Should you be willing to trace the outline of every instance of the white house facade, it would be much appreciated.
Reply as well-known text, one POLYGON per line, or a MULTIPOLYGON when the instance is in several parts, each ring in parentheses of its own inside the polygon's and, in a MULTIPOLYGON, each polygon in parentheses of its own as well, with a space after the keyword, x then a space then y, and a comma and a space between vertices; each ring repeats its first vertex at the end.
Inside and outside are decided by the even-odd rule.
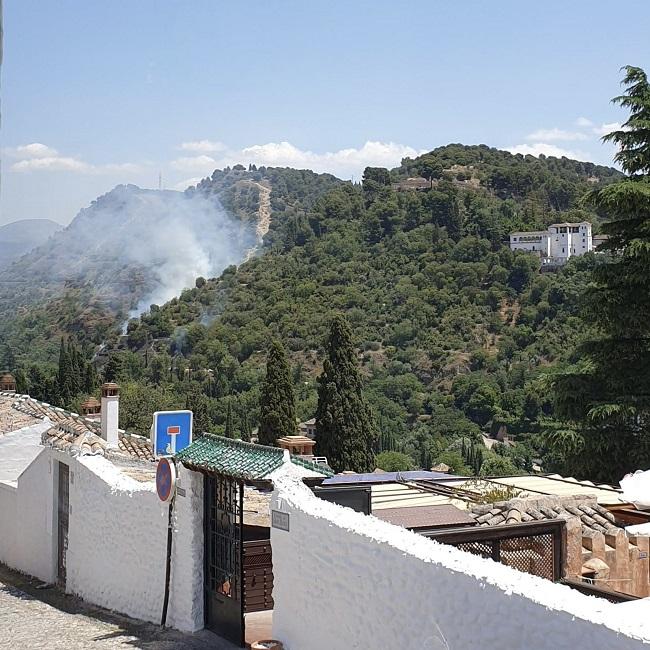
POLYGON ((537 254, 541 259, 543 264, 553 264, 560 265, 565 263, 570 257, 583 255, 594 250, 591 224, 587 222, 572 223, 567 222, 551 224, 546 231, 514 232, 510 234, 510 249, 515 250, 521 250, 537 254))

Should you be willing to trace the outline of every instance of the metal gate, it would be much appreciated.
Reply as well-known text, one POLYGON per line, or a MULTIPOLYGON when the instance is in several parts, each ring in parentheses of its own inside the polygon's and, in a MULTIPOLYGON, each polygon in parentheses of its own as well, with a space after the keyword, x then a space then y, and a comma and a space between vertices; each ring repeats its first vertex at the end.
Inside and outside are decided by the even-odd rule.
POLYGON ((244 609, 246 613, 273 609, 273 600, 272 596, 273 582, 272 556, 270 539, 263 540, 247 541, 244 544, 244 609))
POLYGON ((243 487, 237 480, 218 475, 205 476, 205 623, 206 627, 221 636, 243 647, 244 643, 243 577, 243 487))
POLYGON ((65 588, 66 582, 66 553, 68 545, 69 511, 69 466, 60 462, 58 464, 58 478, 57 537, 57 575, 58 583, 65 588))

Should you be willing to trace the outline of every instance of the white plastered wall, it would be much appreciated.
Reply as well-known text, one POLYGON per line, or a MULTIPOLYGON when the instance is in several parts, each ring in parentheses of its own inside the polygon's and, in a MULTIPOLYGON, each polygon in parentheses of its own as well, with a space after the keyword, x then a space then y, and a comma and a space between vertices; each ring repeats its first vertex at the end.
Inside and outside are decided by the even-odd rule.
POLYGON ((194 632, 204 627, 204 542, 203 519, 204 512, 203 499, 204 494, 203 475, 189 470, 177 463, 179 483, 174 506, 170 601, 167 621, 167 625, 185 631, 194 632))
MULTIPOLYGON (((49 583, 57 580, 57 507, 59 462, 67 464, 70 470, 70 504, 66 591, 80 596, 88 602, 157 624, 161 622, 164 597, 167 545, 168 505, 159 501, 153 481, 141 482, 128 477, 107 459, 100 456, 73 457, 49 447, 43 447, 38 455, 14 482, 0 482, 0 563, 49 583)), ((194 631, 203 628, 203 480, 201 475, 179 467, 180 484, 186 496, 177 495, 174 505, 170 591, 166 625, 186 631, 194 631)))
MULTIPOLYGON (((69 544, 67 554, 67 591, 77 594, 88 601, 133 617, 160 624, 164 604, 169 504, 159 501, 153 481, 143 483, 126 476, 104 457, 83 457, 71 465, 69 544)), ((203 489, 202 476, 179 466, 180 485, 186 496, 177 495, 174 502, 170 590, 166 625, 185 631, 194 631, 203 628, 203 489)))
MULTIPOLYGON (((379 520, 316 498, 305 486, 288 477, 278 477, 271 507, 289 513, 290 531, 271 529, 274 570, 274 595, 273 637, 283 641, 287 650, 350 650, 354 648, 380 648, 407 650, 463 650, 476 647, 485 650, 553 649, 557 648, 603 650, 641 648, 650 638, 649 616, 603 600, 585 596, 573 590, 435 542, 379 520)), ((649 602, 637 601, 636 605, 650 614, 649 602)))
POLYGON ((22 473, 15 482, 0 483, 0 561, 17 570, 36 577, 45 582, 53 582, 56 574, 53 552, 53 512, 54 502, 52 473, 53 469, 48 450, 43 448, 22 473))
POLYGON ((103 456, 87 456, 76 459, 68 458, 70 462, 70 510, 68 546, 66 560, 66 590, 92 603, 147 621, 160 623, 164 591, 168 515, 166 505, 159 501, 152 482, 139 482, 125 475, 103 456))

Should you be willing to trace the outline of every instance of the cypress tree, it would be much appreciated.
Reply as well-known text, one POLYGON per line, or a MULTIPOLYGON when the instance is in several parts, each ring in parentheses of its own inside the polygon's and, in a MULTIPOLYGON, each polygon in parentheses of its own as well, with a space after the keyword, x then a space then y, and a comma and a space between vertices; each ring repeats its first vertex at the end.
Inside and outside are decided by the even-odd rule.
POLYGON ((358 366, 350 326, 343 316, 336 316, 332 321, 323 372, 318 380, 318 403, 316 417, 316 438, 317 454, 326 456, 331 467, 338 472, 349 470, 360 472, 366 472, 374 470, 374 454, 373 450, 377 434, 370 409, 362 394, 362 379, 358 366))
POLYGON ((236 405, 237 409, 236 409, 240 425, 240 436, 243 441, 250 442, 252 435, 252 429, 248 412, 245 401, 238 397, 236 405))
POLYGON ((70 392, 70 375, 72 370, 67 348, 66 343, 62 337, 60 345, 58 364, 58 369, 56 379, 57 384, 56 391, 56 399, 60 406, 65 406, 69 402, 72 396, 70 392))
POLYGON ((650 88, 646 74, 641 68, 627 67, 624 81, 627 91, 612 101, 630 109, 630 117, 622 128, 604 137, 605 141, 613 142, 620 146, 616 159, 628 176, 623 180, 592 191, 586 198, 586 203, 609 218, 601 230, 610 237, 603 247, 609 256, 594 268, 593 281, 585 296, 586 318, 595 328, 596 336, 579 347, 580 363, 553 379, 556 395, 556 413, 568 427, 549 434, 550 443, 566 457, 566 471, 598 481, 619 481, 625 473, 650 465, 650 292, 647 287, 650 275, 650 88))
POLYGON ((83 381, 83 389, 85 393, 91 394, 95 391, 97 387, 99 382, 97 372, 94 366, 91 362, 87 362, 85 366, 83 381))
POLYGON ((226 418, 225 429, 225 437, 233 439, 235 438, 234 423, 232 409, 232 404, 230 399, 228 399, 227 404, 226 418))
POLYGON ((266 376, 262 386, 260 397, 260 420, 258 438, 260 444, 269 445, 274 445, 279 437, 296 434, 296 416, 294 396, 290 369, 284 347, 278 340, 273 340, 268 351, 266 370, 266 376))
POLYGON ((67 348, 67 353, 69 361, 69 371, 67 376, 68 388, 69 393, 73 397, 77 395, 82 391, 83 383, 84 360, 78 348, 73 342, 69 341, 67 348))
POLYGON ((240 418, 241 426, 241 439, 246 442, 251 442, 251 431, 250 420, 246 411, 242 409, 240 418))

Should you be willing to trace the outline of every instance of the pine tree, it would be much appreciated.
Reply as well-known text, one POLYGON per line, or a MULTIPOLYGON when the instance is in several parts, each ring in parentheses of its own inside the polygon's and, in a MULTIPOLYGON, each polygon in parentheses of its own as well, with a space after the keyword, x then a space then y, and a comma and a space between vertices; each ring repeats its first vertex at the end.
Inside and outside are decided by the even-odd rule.
POLYGON ((266 375, 260 394, 260 420, 258 438, 260 444, 269 445, 275 445, 278 438, 288 435, 294 435, 296 431, 296 414, 293 388, 291 380, 291 374, 285 350, 280 341, 274 340, 270 345, 267 358, 266 375))
POLYGON ((348 470, 359 472, 366 472, 374 470, 374 456, 373 449, 377 435, 371 411, 362 394, 362 380, 358 366, 350 328, 344 317, 336 316, 332 321, 323 372, 318 380, 318 403, 316 417, 316 445, 318 454, 326 456, 331 467, 337 472, 348 470))
POLYGON ((607 135, 603 140, 616 143, 621 148, 615 157, 628 176, 624 180, 592 191, 585 202, 610 220, 603 225, 603 232, 609 236, 605 247, 610 256, 594 269, 593 282, 586 295, 586 318, 595 328, 597 335, 578 349, 581 360, 577 365, 553 379, 556 392, 556 413, 565 421, 567 429, 553 431, 548 440, 567 458, 566 470, 594 480, 618 481, 629 471, 650 465, 650 293, 648 286, 650 276, 650 85, 644 70, 627 66, 624 81, 627 91, 612 101, 630 109, 630 117, 621 129, 607 135))

